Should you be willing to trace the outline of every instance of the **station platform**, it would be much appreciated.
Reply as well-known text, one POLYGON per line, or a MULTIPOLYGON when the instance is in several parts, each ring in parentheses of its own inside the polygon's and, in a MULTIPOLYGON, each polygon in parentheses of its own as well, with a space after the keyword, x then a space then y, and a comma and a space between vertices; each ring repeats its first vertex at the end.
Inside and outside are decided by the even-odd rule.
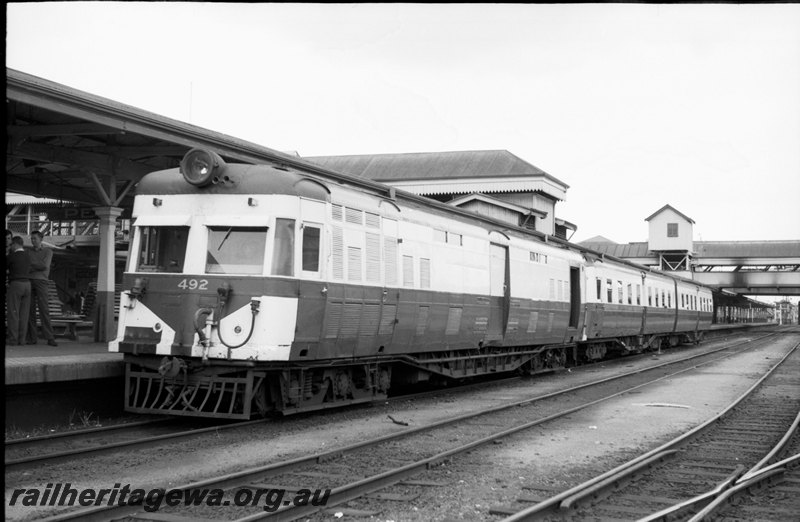
POLYGON ((731 330, 729 331, 738 330, 752 328, 757 327, 778 326, 778 324, 773 322, 754 322, 750 323, 733 323, 711 324, 710 331, 731 330))
POLYGON ((41 384, 120 377, 124 377, 123 353, 109 353, 107 343, 90 343, 83 341, 74 341, 58 338, 56 347, 48 346, 43 340, 39 345, 5 346, 5 386, 41 384))

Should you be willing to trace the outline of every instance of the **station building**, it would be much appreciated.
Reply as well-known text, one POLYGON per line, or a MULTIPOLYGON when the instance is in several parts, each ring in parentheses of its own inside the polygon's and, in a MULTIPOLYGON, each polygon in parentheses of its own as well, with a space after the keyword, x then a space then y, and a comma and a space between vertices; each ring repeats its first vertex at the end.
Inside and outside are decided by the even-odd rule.
POLYGON ((310 161, 330 170, 382 183, 512 224, 568 240, 577 229, 576 225, 555 216, 556 203, 566 200, 567 184, 506 150, 485 150, 481 151, 465 151, 306 157, 310 161))
POLYGON ((775 303, 775 321, 782 325, 794 325, 798 324, 798 305, 787 299, 784 299, 775 303))

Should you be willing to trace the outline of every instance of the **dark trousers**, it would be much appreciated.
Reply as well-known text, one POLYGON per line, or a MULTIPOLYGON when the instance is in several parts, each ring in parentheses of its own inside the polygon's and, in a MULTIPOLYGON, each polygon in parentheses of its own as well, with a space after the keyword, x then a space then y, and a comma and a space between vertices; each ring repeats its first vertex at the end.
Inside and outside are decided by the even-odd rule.
POLYGON ((7 297, 7 311, 8 343, 12 345, 24 343, 28 328, 31 297, 31 286, 29 281, 13 280, 8 282, 7 297))
POLYGON ((43 336, 49 341, 54 339, 54 335, 50 320, 48 300, 48 281, 41 279, 31 279, 31 296, 29 320, 28 333, 28 342, 33 343, 37 343, 37 318, 35 309, 38 307, 43 336))

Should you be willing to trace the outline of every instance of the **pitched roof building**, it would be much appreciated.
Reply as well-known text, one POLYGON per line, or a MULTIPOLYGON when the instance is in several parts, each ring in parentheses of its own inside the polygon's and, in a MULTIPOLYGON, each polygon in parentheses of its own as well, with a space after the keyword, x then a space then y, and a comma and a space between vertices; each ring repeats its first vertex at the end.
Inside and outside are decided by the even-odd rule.
POLYGON ((411 153, 307 157, 303 158, 325 168, 353 176, 388 184, 400 189, 468 209, 548 234, 566 237, 568 229, 574 232, 577 228, 570 223, 556 218, 554 214, 556 202, 566 200, 567 184, 506 150, 485 150, 426 153, 411 153))

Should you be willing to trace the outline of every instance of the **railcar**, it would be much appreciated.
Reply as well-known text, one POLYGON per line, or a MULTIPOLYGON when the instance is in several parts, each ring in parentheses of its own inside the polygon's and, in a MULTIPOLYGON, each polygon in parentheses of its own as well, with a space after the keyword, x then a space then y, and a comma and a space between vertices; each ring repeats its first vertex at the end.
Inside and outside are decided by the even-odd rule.
POLYGON ((138 184, 133 211, 133 231, 123 283, 117 335, 108 349, 126 354, 126 411, 243 419, 268 412, 291 413, 381 399, 395 386, 515 371, 535 373, 682 341, 698 342, 710 325, 714 309, 711 291, 703 286, 583 249, 568 242, 392 189, 364 189, 338 177, 330 178, 279 165, 226 164, 213 150, 192 149, 177 168, 147 174, 138 184))

